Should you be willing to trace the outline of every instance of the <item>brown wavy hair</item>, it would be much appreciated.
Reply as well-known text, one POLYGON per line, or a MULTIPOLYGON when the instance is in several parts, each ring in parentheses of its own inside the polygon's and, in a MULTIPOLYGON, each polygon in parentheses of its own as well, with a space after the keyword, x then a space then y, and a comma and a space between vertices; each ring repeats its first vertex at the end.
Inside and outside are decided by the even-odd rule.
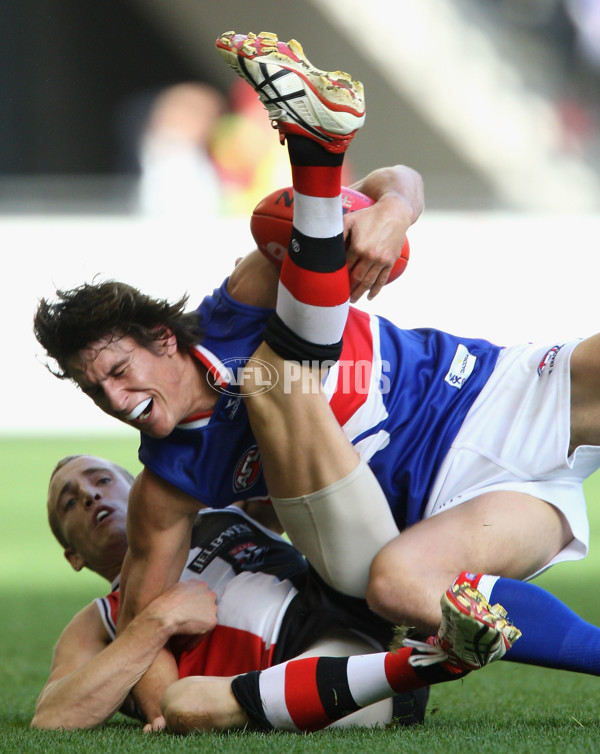
POLYGON ((56 300, 41 299, 34 316, 33 329, 36 338, 54 364, 46 363, 48 370, 60 379, 70 379, 67 367, 68 360, 89 345, 108 336, 112 339, 131 336, 139 345, 158 352, 161 344, 171 333, 175 334, 179 350, 186 351, 200 340, 201 334, 197 312, 185 312, 188 298, 187 294, 173 304, 165 299, 152 298, 130 285, 112 280, 98 283, 87 283, 70 290, 56 290, 56 300))

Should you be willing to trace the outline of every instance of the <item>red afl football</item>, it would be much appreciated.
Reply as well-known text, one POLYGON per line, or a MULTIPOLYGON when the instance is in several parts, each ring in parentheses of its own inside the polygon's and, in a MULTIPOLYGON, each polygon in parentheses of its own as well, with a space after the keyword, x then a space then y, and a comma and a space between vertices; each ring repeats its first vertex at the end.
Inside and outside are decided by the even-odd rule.
MULTIPOLYGON (((293 213, 293 187, 287 187, 273 192, 261 200, 255 208, 251 218, 250 227, 254 240, 262 254, 274 263, 280 266, 286 253, 291 236, 293 213)), ((350 188, 342 187, 342 204, 344 214, 366 208, 372 205, 373 201, 365 195, 350 188)), ((387 281, 388 283, 398 278, 405 270, 409 257, 410 250, 408 240, 406 240, 402 249, 401 255, 393 266, 387 281)))

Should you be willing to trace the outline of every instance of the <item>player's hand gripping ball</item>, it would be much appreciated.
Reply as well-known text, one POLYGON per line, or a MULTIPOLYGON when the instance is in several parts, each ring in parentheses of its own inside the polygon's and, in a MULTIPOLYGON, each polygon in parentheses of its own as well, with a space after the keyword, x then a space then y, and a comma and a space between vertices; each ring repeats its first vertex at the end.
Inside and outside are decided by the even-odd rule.
MULTIPOLYGON (((273 192, 261 200, 254 209, 250 224, 251 232, 257 247, 265 257, 275 264, 280 267, 287 251, 291 236, 293 213, 293 187, 287 187, 273 192)), ((367 196, 353 189, 342 187, 342 204, 344 214, 372 206, 374 202, 367 196)), ((408 262, 410 250, 408 241, 406 238, 400 256, 396 261, 389 275, 387 283, 394 281, 404 272, 408 262)))

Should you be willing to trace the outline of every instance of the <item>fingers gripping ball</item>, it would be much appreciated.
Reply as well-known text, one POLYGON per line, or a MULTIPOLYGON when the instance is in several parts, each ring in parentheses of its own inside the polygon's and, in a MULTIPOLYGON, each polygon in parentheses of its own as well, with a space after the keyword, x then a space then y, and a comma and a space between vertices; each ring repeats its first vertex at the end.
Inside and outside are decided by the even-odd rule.
MULTIPOLYGON (((277 266, 281 266, 286 253, 291 236, 293 213, 293 187, 287 187, 273 192, 261 200, 255 208, 251 218, 250 227, 254 240, 262 254, 277 266)), ((344 214, 366 208, 373 205, 373 201, 365 195, 355 190, 342 187, 342 203, 344 214)), ((410 250, 408 241, 406 238, 400 256, 396 261, 389 275, 387 283, 394 281, 404 272, 408 262, 410 250)))

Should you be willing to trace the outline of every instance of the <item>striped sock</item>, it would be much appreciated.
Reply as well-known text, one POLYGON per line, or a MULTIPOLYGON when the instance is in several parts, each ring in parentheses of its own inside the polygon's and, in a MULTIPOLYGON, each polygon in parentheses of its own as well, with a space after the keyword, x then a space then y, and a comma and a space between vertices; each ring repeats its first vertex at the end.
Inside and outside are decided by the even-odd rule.
POLYGON ((341 177, 343 154, 330 154, 318 144, 304 137, 288 136, 287 141, 291 165, 294 194, 293 224, 291 241, 281 271, 275 315, 270 319, 265 332, 265 341, 283 358, 295 360, 318 361, 337 360, 341 351, 342 338, 349 307, 349 279, 346 265, 341 196, 341 177))
POLYGON ((256 671, 236 678, 232 683, 232 691, 254 725, 262 730, 316 731, 364 707, 386 698, 433 684, 464 677, 465 673, 448 672, 440 664, 415 669, 408 660, 417 649, 401 648, 394 651, 344 657, 312 657, 289 661, 262 671, 256 671))

